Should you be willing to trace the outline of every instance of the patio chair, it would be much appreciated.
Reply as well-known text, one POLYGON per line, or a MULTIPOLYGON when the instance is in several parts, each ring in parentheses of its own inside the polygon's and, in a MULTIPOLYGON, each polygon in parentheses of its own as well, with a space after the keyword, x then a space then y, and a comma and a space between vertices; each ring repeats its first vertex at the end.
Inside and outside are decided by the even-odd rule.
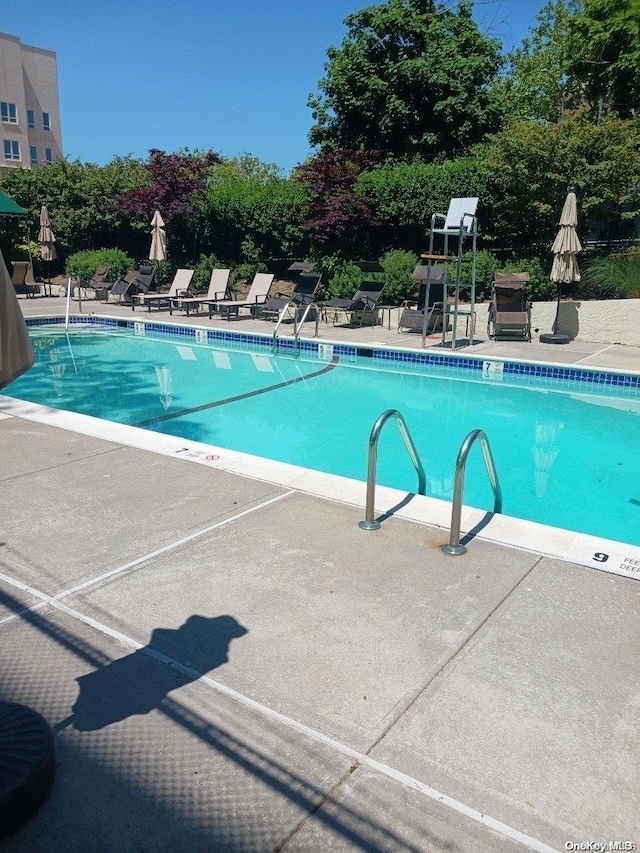
POLYGON ((102 293, 104 297, 104 302, 107 303, 112 295, 116 301, 121 302, 128 298, 130 299, 132 293, 137 293, 138 270, 130 270, 110 286, 105 287, 102 293))
POLYGON ((171 301, 173 297, 184 296, 188 293, 188 289, 194 274, 194 270, 188 269, 178 269, 175 274, 173 281, 168 292, 162 293, 139 293, 132 296, 131 303, 132 310, 135 310, 136 305, 147 306, 149 313, 153 305, 159 309, 171 307, 171 301))
POLYGON ((425 303, 426 305, 427 318, 426 333, 442 331, 445 299, 445 287, 447 271, 445 265, 435 265, 418 265, 411 276, 420 284, 416 299, 404 301, 398 324, 398 332, 409 331, 423 332, 425 325, 425 303))
POLYGON ((28 298, 35 296, 36 289, 36 285, 27 282, 27 276, 30 270, 30 265, 29 261, 12 261, 12 273, 11 278, 16 294, 23 294, 28 298))
POLYGON ((197 296, 189 296, 188 293, 185 297, 177 298, 171 298, 169 306, 170 314, 173 314, 173 309, 184 310, 188 317, 192 308, 199 314, 200 306, 208 303, 209 301, 217 299, 225 299, 229 296, 228 289, 228 282, 230 274, 230 269, 214 269, 211 274, 207 293, 197 296))
POLYGON ((531 342, 531 304, 526 297, 526 283, 530 280, 529 273, 504 273, 496 272, 491 297, 488 313, 487 335, 495 340, 506 340, 523 339, 531 342))
POLYGON ((210 319, 214 313, 219 313, 230 321, 232 316, 239 317, 240 308, 249 308, 250 312, 253 317, 259 316, 266 301, 274 278, 274 273, 256 273, 246 297, 241 300, 213 300, 208 303, 210 319))
POLYGON ((268 298, 261 312, 261 318, 276 321, 287 306, 295 308, 296 318, 299 312, 314 301, 315 294, 321 279, 321 274, 302 274, 298 277, 290 296, 280 293, 268 298))
POLYGON ((157 289, 155 277, 157 267, 153 264, 141 263, 139 267, 137 284, 139 291, 147 293, 151 290, 155 290, 157 289))
POLYGON ((101 265, 96 270, 92 277, 88 278, 83 278, 79 285, 86 291, 92 290, 96 299, 104 298, 105 292, 112 285, 109 279, 110 273, 110 265, 101 265))
POLYGON ((336 325, 336 321, 339 314, 349 315, 349 325, 353 326, 372 325, 378 325, 378 311, 377 304, 385 285, 383 281, 366 280, 361 283, 360 288, 351 299, 338 297, 328 300, 321 305, 325 321, 327 321, 327 310, 333 311, 333 325, 336 325))

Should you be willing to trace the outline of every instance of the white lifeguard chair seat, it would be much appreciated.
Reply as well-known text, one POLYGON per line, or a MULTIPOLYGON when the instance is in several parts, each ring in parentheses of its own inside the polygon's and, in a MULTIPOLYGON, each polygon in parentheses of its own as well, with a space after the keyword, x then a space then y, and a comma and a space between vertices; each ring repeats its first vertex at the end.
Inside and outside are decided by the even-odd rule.
POLYGON ((478 202, 478 197, 468 197, 464 198, 451 198, 444 226, 444 230, 458 233, 460 229, 460 225, 464 216, 463 227, 463 231, 468 234, 472 229, 478 202))

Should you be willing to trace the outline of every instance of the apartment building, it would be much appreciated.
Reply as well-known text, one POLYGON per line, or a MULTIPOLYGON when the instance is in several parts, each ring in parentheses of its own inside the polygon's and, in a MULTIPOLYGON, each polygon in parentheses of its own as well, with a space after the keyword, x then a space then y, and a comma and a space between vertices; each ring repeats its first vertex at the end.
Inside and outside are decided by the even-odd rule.
POLYGON ((17 167, 30 168, 50 162, 62 156, 62 147, 56 54, 51 51, 23 44, 18 37, 0 32, 0 167, 17 167))

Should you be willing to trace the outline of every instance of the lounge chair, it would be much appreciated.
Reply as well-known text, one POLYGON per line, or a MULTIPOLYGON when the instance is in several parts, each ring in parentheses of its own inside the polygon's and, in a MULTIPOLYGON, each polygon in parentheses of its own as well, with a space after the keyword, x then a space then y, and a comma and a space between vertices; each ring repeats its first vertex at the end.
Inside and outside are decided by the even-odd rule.
POLYGON ((504 273, 496 272, 491 297, 488 314, 487 335, 495 340, 506 340, 523 339, 531 342, 531 304, 526 297, 526 285, 530 278, 528 273, 504 273))
POLYGON ((200 306, 216 299, 226 299, 228 296, 228 282, 230 273, 230 269, 214 269, 211 274, 207 293, 200 296, 189 296, 171 299, 169 305, 170 314, 173 314, 173 309, 184 310, 188 317, 190 313, 190 309, 195 309, 199 314, 200 306))
POLYGON ((138 292, 138 285, 139 281, 138 274, 138 270, 131 270, 110 286, 105 287, 102 292, 105 303, 109 301, 111 295, 120 303, 127 298, 130 299, 133 294, 138 292))
POLYGON ((445 299, 445 287, 447 271, 445 265, 437 265, 419 265, 414 269, 413 278, 420 284, 416 299, 406 301, 400 314, 398 324, 398 332, 407 331, 423 332, 425 328, 425 305, 426 303, 427 318, 426 333, 442 331, 445 299))
POLYGON ((368 280, 361 283, 360 288, 351 299, 336 297, 322 303, 321 307, 326 321, 328 311, 333 311, 333 323, 335 326, 338 315, 342 313, 349 316, 349 325, 378 325, 378 311, 377 304, 386 282, 368 280))
POLYGON ((287 306, 295 308, 297 318, 300 310, 312 303, 321 279, 321 274, 306 274, 302 273, 296 282, 290 296, 280 293, 268 298, 261 312, 261 318, 276 321, 287 306))
POLYGON ((188 269, 178 269, 175 274, 173 281, 168 292, 162 293, 139 293, 132 296, 131 303, 132 310, 135 310, 136 305, 147 306, 149 313, 153 305, 159 309, 164 308, 170 308, 172 298, 180 296, 186 296, 189 287, 194 274, 194 270, 188 269))
POLYGON ((101 265, 96 270, 92 277, 80 279, 79 285, 86 291, 93 291, 95 298, 98 299, 105 298, 105 292, 112 284, 109 279, 110 273, 110 266, 106 265, 101 265))
POLYGON ((11 278, 16 294, 24 294, 27 298, 36 296, 35 295, 37 285, 27 283, 27 275, 30 269, 30 265, 29 261, 12 261, 12 273, 11 278))
POLYGON ((139 291, 147 293, 151 290, 157 290, 155 276, 157 267, 152 264, 145 264, 141 263, 138 272, 138 280, 137 284, 139 291))
POLYGON ((208 303, 210 319, 214 313, 219 313, 230 321, 232 316, 239 317, 240 308, 249 308, 253 317, 260 315, 262 308, 266 301, 274 278, 274 273, 256 273, 246 297, 242 300, 213 300, 208 303))

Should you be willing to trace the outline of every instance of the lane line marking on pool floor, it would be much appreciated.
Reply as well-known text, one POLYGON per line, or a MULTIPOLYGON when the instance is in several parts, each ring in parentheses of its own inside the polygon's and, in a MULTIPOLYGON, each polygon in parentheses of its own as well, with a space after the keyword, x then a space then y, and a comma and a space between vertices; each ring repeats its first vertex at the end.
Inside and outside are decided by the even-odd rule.
POLYGON ((55 598, 15 579, 0 573, 0 580, 18 589, 34 596, 70 617, 119 642, 183 672, 192 678, 258 713, 316 741, 383 775, 444 805, 472 820, 489 828, 513 840, 538 853, 559 853, 555 848, 447 795, 411 776, 378 761, 257 701, 198 671, 184 665, 171 657, 151 649, 130 637, 64 604, 55 598))
MULTIPOLYGON (((292 495, 296 494, 296 490, 290 490, 217 522, 165 546, 93 578, 84 581, 68 589, 55 594, 52 598, 59 600, 138 566, 163 554, 180 547, 185 544, 224 526, 232 523, 244 517, 292 495)), ((36 611, 47 604, 43 600, 40 604, 31 606, 0 620, 0 626, 12 621, 29 612, 36 611)))

